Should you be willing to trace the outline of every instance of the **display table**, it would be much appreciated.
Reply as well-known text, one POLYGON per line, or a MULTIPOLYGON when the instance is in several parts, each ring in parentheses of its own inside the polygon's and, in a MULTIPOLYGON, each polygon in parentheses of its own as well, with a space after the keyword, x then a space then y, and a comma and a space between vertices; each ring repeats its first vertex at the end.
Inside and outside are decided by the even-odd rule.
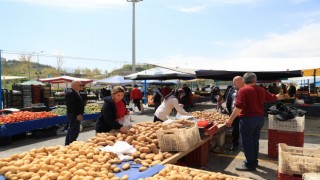
MULTIPOLYGON (((180 159, 186 156, 200 147, 204 145, 206 145, 206 143, 210 143, 211 140, 213 136, 204 136, 206 137, 202 138, 201 142, 200 142, 196 144, 191 148, 189 150, 185 151, 178 152, 174 154, 170 158, 166 159, 160 163, 163 164, 174 164, 180 159)), ((225 124, 219 124, 218 127, 218 131, 220 131, 224 129, 225 128, 225 124)), ((197 157, 197 159, 201 159, 201 157, 197 157)), ((202 155, 200 154, 196 154, 200 156, 202 155)))
MULTIPOLYGON (((67 117, 68 116, 64 115, 62 116, 58 116, 50 118, 39 119, 21 122, 15 123, 5 124, 0 126, 0 137, 4 137, 11 136, 22 133, 38 129, 45 128, 61 124, 65 124, 68 123, 67 117)), ((84 120, 90 120, 98 118, 99 113, 96 113, 92 114, 84 114, 84 120)))
POLYGON ((186 151, 179 152, 174 154, 170 158, 166 159, 165 160, 160 163, 162 164, 175 164, 178 160, 187 155, 194 150, 201 146, 207 142, 209 142, 212 138, 211 136, 207 136, 198 143, 193 146, 193 147, 186 151))

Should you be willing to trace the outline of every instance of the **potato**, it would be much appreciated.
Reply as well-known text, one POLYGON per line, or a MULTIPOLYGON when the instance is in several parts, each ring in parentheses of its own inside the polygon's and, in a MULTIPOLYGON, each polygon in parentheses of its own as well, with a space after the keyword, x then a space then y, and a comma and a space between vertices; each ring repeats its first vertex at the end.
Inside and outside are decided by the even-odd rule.
POLYGON ((152 143, 151 145, 150 143, 150 148, 152 153, 157 154, 159 153, 159 151, 156 145, 157 144, 152 143))
POLYGON ((141 137, 140 135, 137 139, 138 142, 144 142, 146 140, 146 136, 141 135, 141 137))
POLYGON ((158 160, 162 161, 164 159, 163 154, 159 153, 160 154, 156 154, 153 158, 153 160, 158 160))
POLYGON ((128 136, 125 140, 128 144, 132 144, 131 143, 133 140, 133 136, 128 136))
POLYGON ((120 172, 122 170, 118 167, 117 167, 112 170, 112 171, 116 173, 120 172))
POLYGON ((130 177, 126 174, 123 176, 122 176, 121 180, 128 180, 129 178, 130 177))
POLYGON ((160 160, 156 160, 154 161, 149 165, 153 166, 157 164, 160 164, 162 162, 160 160))
POLYGON ((151 153, 149 155, 148 153, 145 157, 145 159, 149 159, 153 160, 153 159, 155 156, 155 154, 151 153))
POLYGON ((147 168, 148 167, 143 166, 139 168, 139 172, 145 171, 147 168))
MULTIPOLYGON (((117 138, 114 136, 108 136, 106 139, 110 141, 115 141, 117 138)), ((121 135, 120 134, 120 136, 121 136, 121 135)))
POLYGON ((139 157, 142 159, 145 159, 145 156, 148 154, 144 153, 141 153, 139 157))
POLYGON ((122 167, 123 170, 127 170, 130 169, 130 164, 129 163, 125 163, 122 167))
POLYGON ((150 153, 151 152, 150 148, 146 147, 143 147, 139 148, 139 151, 142 153, 150 153))

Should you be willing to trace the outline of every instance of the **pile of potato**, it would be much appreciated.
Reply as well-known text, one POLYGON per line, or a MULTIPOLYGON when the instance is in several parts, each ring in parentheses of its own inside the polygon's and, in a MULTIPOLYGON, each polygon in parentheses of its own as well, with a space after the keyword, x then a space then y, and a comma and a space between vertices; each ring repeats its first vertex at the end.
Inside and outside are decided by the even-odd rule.
POLYGON ((117 172, 120 170, 114 165, 122 163, 114 153, 102 151, 98 149, 96 144, 92 143, 79 142, 75 142, 67 146, 63 146, 43 147, 39 149, 34 149, 28 152, 14 155, 10 157, 0 159, 0 174, 3 174, 6 178, 11 180, 20 179, 24 180, 26 179, 30 180, 51 179, 63 180, 76 179, 98 179, 117 179, 119 178, 114 176, 113 172, 117 172))
POLYGON ((172 165, 166 165, 166 167, 157 174, 152 177, 145 178, 144 180, 169 180, 167 179, 174 180, 201 180, 243 180, 243 178, 240 178, 219 173, 204 171, 180 166, 172 165))
MULTIPOLYGON (((130 128, 128 133, 124 134, 120 132, 98 133, 95 137, 88 139, 88 142, 96 144, 98 146, 104 146, 108 145, 112 146, 117 141, 125 141, 129 144, 133 146, 137 151, 131 155, 130 160, 135 160, 136 163, 141 164, 146 168, 153 166, 160 163, 165 159, 169 158, 173 155, 168 152, 159 152, 159 145, 157 137, 155 131, 163 127, 160 122, 155 123, 147 122, 145 123, 137 124, 130 128)), ((141 171, 145 170, 143 167, 141 171)))
POLYGON ((174 129, 181 128, 189 128, 194 127, 195 123, 189 120, 176 120, 172 123, 168 124, 162 124, 161 128, 164 130, 174 129))
POLYGON ((218 112, 201 111, 196 111, 189 113, 197 119, 203 120, 207 120, 207 121, 219 124, 224 124, 229 118, 229 116, 225 114, 222 114, 218 112))

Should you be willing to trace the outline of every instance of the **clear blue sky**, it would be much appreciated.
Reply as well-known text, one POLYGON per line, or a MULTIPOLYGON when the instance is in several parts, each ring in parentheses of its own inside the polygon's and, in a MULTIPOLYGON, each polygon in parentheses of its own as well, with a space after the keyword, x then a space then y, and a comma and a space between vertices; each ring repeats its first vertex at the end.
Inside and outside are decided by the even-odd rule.
MULTIPOLYGON (((245 57, 271 58, 320 57, 320 0, 314 0, 163 0, 144 0, 136 4, 136 62, 173 66, 189 67, 206 66, 222 62, 226 59, 245 57)), ((40 63, 56 66, 56 58, 47 56, 59 55, 64 56, 63 69, 78 68, 97 68, 110 71, 115 68, 119 68, 126 62, 130 65, 132 57, 132 4, 124 0, 0 0, 0 49, 4 50, 2 57, 9 59, 18 57, 14 53, 24 52, 28 53, 44 51, 40 56, 40 63), (92 60, 72 59, 67 57, 87 58, 92 60), (110 60, 112 61, 95 61, 91 59, 110 60)), ((36 56, 32 60, 36 62, 36 56)))

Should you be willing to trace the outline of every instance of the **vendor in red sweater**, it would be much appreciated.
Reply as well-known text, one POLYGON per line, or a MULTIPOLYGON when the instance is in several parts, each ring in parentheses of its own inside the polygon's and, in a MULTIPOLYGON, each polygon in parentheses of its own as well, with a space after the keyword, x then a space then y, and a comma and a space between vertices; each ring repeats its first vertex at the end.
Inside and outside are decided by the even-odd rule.
POLYGON ((130 100, 133 100, 134 105, 137 107, 138 107, 139 111, 140 114, 141 112, 141 108, 140 103, 142 99, 142 94, 140 90, 139 88, 138 90, 138 86, 135 84, 133 89, 131 90, 130 95, 130 100))
POLYGON ((226 123, 226 127, 231 127, 233 120, 238 116, 240 120, 240 134, 241 134, 243 150, 246 158, 243 165, 239 167, 236 167, 236 170, 243 171, 254 171, 258 165, 259 140, 260 136, 260 131, 264 124, 264 102, 273 102, 277 100, 284 98, 279 94, 275 95, 270 93, 263 88, 256 85, 257 78, 254 73, 245 73, 243 77, 245 86, 238 91, 238 95, 236 101, 235 107, 229 119, 226 123))

